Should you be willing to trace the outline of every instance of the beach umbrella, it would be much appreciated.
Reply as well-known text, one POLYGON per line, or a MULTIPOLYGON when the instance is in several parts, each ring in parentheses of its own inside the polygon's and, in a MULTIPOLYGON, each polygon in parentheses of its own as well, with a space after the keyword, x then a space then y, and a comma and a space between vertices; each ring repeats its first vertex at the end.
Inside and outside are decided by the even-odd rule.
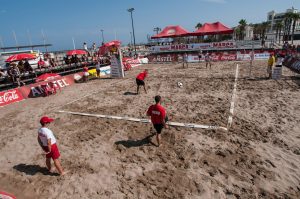
POLYGON ((20 54, 16 54, 9 57, 8 58, 7 60, 6 58, 6 62, 11 62, 23 60, 28 59, 35 59, 36 57, 34 55, 26 53, 22 53, 20 54))
POLYGON ((43 74, 36 78, 36 82, 47 81, 53 80, 57 78, 58 78, 62 77, 58 74, 54 73, 46 73, 44 74, 43 74))
POLYGON ((68 57, 69 56, 76 55, 83 55, 88 53, 84 50, 71 50, 67 52, 68 57))

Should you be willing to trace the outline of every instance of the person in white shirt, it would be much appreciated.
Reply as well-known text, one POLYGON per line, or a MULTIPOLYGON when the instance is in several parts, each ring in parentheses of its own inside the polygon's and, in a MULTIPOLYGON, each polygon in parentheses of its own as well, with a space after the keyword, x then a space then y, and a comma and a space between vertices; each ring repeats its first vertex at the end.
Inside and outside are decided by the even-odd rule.
POLYGON ((40 123, 42 126, 38 131, 38 138, 37 136, 38 142, 43 150, 46 152, 46 165, 49 171, 52 172, 51 165, 51 158, 53 159, 54 163, 54 164, 60 175, 63 175, 67 173, 64 171, 58 158, 60 157, 60 153, 58 148, 56 144, 56 139, 54 136, 52 131, 48 128, 47 127, 50 123, 54 121, 54 119, 45 116, 40 119, 40 123))

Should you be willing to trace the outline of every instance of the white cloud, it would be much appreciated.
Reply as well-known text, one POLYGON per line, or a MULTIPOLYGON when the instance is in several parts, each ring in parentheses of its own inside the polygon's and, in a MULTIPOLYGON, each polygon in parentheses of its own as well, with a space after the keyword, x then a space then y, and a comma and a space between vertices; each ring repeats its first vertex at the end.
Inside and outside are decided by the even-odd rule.
POLYGON ((203 1, 213 3, 223 3, 221 4, 226 3, 226 0, 201 0, 203 1))

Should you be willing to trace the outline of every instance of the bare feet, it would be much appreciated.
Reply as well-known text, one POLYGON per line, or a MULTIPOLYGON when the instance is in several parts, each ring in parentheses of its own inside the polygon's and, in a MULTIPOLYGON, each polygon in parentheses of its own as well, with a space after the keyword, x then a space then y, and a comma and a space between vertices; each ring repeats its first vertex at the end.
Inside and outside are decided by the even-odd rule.
POLYGON ((69 170, 65 170, 67 171, 63 171, 60 175, 61 176, 63 176, 70 172, 69 170))

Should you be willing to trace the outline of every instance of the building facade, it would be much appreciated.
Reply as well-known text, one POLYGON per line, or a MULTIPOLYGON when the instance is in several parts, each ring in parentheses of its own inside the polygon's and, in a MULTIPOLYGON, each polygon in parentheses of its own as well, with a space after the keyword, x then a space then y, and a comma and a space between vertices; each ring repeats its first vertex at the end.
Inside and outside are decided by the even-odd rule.
MULTIPOLYGON (((277 13, 273 10, 269 12, 268 11, 267 18, 267 22, 270 22, 271 28, 270 27, 270 32, 272 32, 276 31, 275 28, 275 26, 276 22, 281 21, 285 20, 284 19, 285 14, 288 13, 292 12, 293 13, 300 13, 299 10, 293 7, 291 8, 286 10, 285 12, 277 13)), ((300 31, 300 20, 298 20, 296 24, 295 31, 300 31)))

